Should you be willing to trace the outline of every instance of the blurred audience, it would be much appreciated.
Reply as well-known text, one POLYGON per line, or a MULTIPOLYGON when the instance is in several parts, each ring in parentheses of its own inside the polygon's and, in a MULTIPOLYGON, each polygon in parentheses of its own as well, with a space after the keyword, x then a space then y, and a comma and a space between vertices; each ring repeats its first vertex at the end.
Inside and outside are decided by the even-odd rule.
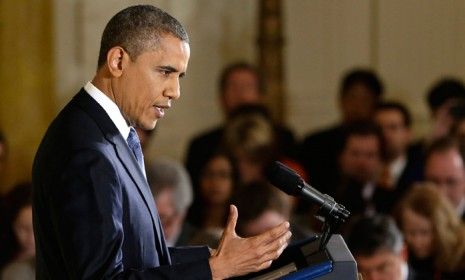
POLYGON ((409 268, 407 264, 407 253, 402 236, 393 219, 387 216, 378 215, 371 217, 363 217, 356 221, 353 225, 347 239, 347 244, 357 263, 358 269, 362 275, 364 280, 406 280, 423 279, 417 277, 413 269, 409 268))
MULTIPOLYGON (((256 181, 250 184, 245 185, 238 191, 233 202, 237 207, 239 212, 239 218, 237 224, 237 230, 238 234, 245 237, 254 236, 262 233, 285 221, 291 220, 291 206, 289 202, 288 195, 274 187, 263 181, 256 181)), ((295 241, 306 238, 309 234, 304 230, 291 221, 292 240, 295 241)))
POLYGON ((3 217, 2 221, 4 224, 0 225, 0 263, 1 279, 35 279, 35 243, 33 231, 32 214, 32 185, 29 183, 23 183, 16 186, 6 194, 4 201, 3 217))
MULTIPOLYGON (((230 117, 232 112, 244 105, 264 105, 264 94, 262 90, 260 74, 256 68, 250 64, 242 62, 238 62, 229 65, 224 68, 219 79, 219 100, 226 122, 230 117)), ((197 181, 202 164, 211 153, 219 148, 223 138, 224 128, 224 123, 219 126, 199 135, 192 139, 189 145, 186 157, 186 166, 194 183, 197 181)), ((291 130, 281 125, 273 123, 276 134, 278 146, 276 146, 280 154, 292 155, 295 144, 294 136, 291 130)), ((195 189, 195 195, 197 195, 197 189, 195 189)))
POLYGON ((346 127, 345 135, 343 138, 343 147, 339 159, 340 176, 338 181, 333 184, 339 188, 333 191, 336 193, 336 201, 342 204, 351 212, 352 216, 359 215, 369 215, 374 214, 377 210, 376 205, 377 199, 384 199, 376 194, 383 190, 377 187, 377 181, 382 165, 383 143, 381 132, 373 123, 367 122, 357 122, 346 127))
POLYGON ((215 152, 206 160, 201 170, 200 176, 198 180, 199 196, 195 198, 194 202, 189 210, 188 217, 188 221, 193 225, 199 229, 195 236, 191 239, 190 244, 195 245, 206 244, 213 248, 216 248, 226 222, 233 193, 237 186, 237 172, 230 157, 226 154, 222 152, 215 152))
POLYGON ((425 137, 413 144, 412 149, 417 158, 420 162, 424 161, 426 151, 429 145, 437 139, 450 135, 454 124, 454 108, 459 104, 465 100, 465 86, 461 80, 450 77, 445 77, 433 84, 426 97, 431 117, 431 128, 425 137))
POLYGON ((445 196, 455 209, 457 216, 464 220, 465 220, 465 172, 463 148, 460 144, 458 140, 450 137, 444 137, 436 140, 432 143, 427 151, 426 155, 425 168, 425 180, 435 183, 441 194, 445 196))
POLYGON ((331 192, 333 187, 333 178, 338 170, 337 158, 343 144, 343 138, 345 126, 357 121, 365 121, 371 119, 376 105, 383 95, 383 85, 376 73, 368 69, 353 69, 346 73, 341 82, 339 92, 339 108, 341 112, 341 119, 339 123, 333 126, 311 134, 304 139, 300 149, 299 157, 301 161, 306 169, 311 184, 323 192, 331 192))
POLYGON ((384 140, 384 148, 383 167, 380 174, 378 182, 378 187, 385 189, 385 195, 384 199, 378 202, 378 208, 387 213, 391 211, 394 205, 414 182, 422 181, 422 173, 423 163, 416 160, 414 152, 410 148, 412 138, 411 123, 411 116, 407 108, 399 102, 382 102, 375 108, 374 119, 375 123, 379 126, 382 132, 384 140))
POLYGON ((435 186, 431 184, 424 183, 414 186, 407 194, 400 204, 396 215, 400 226, 404 234, 409 253, 408 261, 422 279, 465 279, 465 226, 455 214, 454 210, 444 196, 440 194, 435 186))
POLYGON ((188 223, 185 223, 185 218, 193 199, 192 188, 191 182, 187 172, 181 164, 175 161, 166 159, 159 159, 146 163, 147 179, 152 191, 163 228, 166 241, 169 246, 182 246, 187 245, 189 241, 195 233, 195 228, 188 223))

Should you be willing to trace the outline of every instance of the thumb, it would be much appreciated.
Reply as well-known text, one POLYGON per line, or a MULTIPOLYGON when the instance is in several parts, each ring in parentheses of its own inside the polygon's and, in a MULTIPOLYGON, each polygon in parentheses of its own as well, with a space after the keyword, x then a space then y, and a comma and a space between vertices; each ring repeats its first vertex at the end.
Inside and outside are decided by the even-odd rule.
POLYGON ((235 234, 235 228, 237 223, 238 215, 238 211, 235 205, 230 205, 230 209, 227 224, 225 230, 227 233, 231 234, 235 234))

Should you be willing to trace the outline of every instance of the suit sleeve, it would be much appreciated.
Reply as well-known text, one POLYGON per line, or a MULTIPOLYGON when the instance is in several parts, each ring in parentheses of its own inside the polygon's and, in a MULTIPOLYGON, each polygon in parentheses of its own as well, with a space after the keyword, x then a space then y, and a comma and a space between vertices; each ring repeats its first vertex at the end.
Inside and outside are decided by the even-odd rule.
POLYGON ((49 196, 51 208, 54 231, 59 240, 60 251, 64 260, 69 279, 211 279, 211 271, 209 265, 208 258, 192 259, 188 262, 175 264, 170 266, 161 266, 139 271, 124 269, 122 247, 124 237, 123 230, 123 200, 121 186, 118 175, 110 160, 101 151, 93 150, 78 151, 71 157, 68 165, 63 170, 57 179, 59 183, 52 188, 49 196))

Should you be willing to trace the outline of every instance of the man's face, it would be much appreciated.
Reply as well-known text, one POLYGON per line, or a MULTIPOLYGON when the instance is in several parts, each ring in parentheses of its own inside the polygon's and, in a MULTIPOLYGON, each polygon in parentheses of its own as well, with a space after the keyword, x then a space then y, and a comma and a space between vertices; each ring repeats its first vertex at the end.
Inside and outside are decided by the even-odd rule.
POLYGON ((233 72, 229 74, 224 90, 222 94, 222 101, 224 110, 228 114, 239 106, 247 104, 257 104, 261 103, 261 97, 258 78, 255 73, 249 70, 245 69, 240 69, 233 72))
POLYGON ((458 207, 465 194, 465 167, 462 159, 457 149, 453 148, 444 151, 439 151, 434 153, 429 156, 425 164, 425 179, 436 184, 439 189, 448 199, 452 203, 454 207, 458 207))
POLYGON ((360 83, 357 83, 350 87, 345 93, 340 102, 344 123, 345 121, 347 123, 360 120, 368 120, 372 116, 374 109, 376 101, 373 93, 364 85, 360 83))
POLYGON ((369 182, 375 180, 381 166, 379 139, 374 135, 353 135, 348 137, 346 144, 341 155, 340 161, 342 173, 346 176, 364 184, 369 182))
POLYGON ((356 256, 355 258, 357 262, 358 270, 362 275, 364 280, 402 280, 402 265, 404 261, 401 256, 395 254, 386 250, 382 250, 377 252, 370 256, 356 256))
POLYGON ((405 124, 402 113, 397 110, 393 109, 386 110, 381 110, 376 112, 374 116, 375 123, 382 129, 383 136, 385 140, 386 146, 386 150, 388 154, 389 158, 395 159, 397 157, 405 153, 410 142, 411 135, 410 130, 405 124))
POLYGON ((157 205, 157 208, 163 228, 165 235, 168 240, 172 240, 178 233, 181 229, 185 213, 179 213, 176 208, 175 201, 175 196, 172 188, 165 188, 159 193, 154 197, 157 205))
POLYGON ((170 108, 172 100, 179 98, 180 94, 180 90, 179 79, 185 74, 187 67, 190 54, 190 49, 187 43, 171 35, 165 35, 160 38, 160 41, 156 50, 148 50, 139 55, 134 61, 131 61, 127 55, 123 57, 121 76, 117 78, 112 86, 115 102, 117 104, 126 120, 132 125, 148 130, 155 128, 157 120, 164 116, 164 110, 170 108))

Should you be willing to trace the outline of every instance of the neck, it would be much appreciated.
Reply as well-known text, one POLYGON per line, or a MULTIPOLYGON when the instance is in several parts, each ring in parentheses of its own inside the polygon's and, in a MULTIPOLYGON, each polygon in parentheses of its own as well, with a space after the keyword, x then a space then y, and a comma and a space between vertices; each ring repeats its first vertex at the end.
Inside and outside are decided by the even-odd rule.
POLYGON ((107 74, 105 70, 106 69, 102 68, 97 71, 97 72, 93 79, 92 79, 91 83, 107 96, 114 102, 118 105, 115 95, 112 88, 112 81, 108 72, 107 74))

